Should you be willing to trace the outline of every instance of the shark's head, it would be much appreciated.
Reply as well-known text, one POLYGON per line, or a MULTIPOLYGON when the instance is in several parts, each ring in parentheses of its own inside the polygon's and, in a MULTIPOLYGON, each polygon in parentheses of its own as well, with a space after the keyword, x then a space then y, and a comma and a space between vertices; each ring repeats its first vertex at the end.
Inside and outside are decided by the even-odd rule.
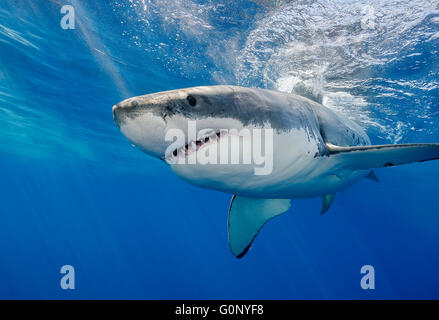
POLYGON ((122 101, 113 107, 114 120, 124 135, 135 145, 148 154, 166 161, 174 172, 187 181, 200 186, 229 192, 240 190, 244 192, 263 186, 274 186, 285 173, 284 168, 296 168, 298 172, 303 172, 301 163, 304 158, 312 157, 318 152, 317 141, 313 135, 318 130, 305 121, 313 115, 302 106, 303 100, 299 100, 294 108, 288 95, 273 91, 221 85, 189 88, 162 92, 135 97, 122 101))
MULTIPOLYGON (((124 135, 136 146, 148 154, 167 162, 175 173, 189 182, 205 187, 228 190, 244 185, 242 181, 250 181, 242 176, 254 175, 256 166, 253 162, 249 163, 243 160, 244 145, 253 146, 252 141, 255 129, 271 128, 270 117, 270 111, 268 98, 259 96, 250 89, 224 85, 216 86, 196 87, 162 92, 135 97, 122 101, 113 107, 114 120, 124 135), (224 148, 227 142, 230 153, 226 156, 230 161, 223 162, 224 148), (237 156, 239 163, 232 162, 233 154, 237 156), (201 158, 206 154, 205 161, 201 158), (239 147, 233 149, 233 145, 239 147)), ((263 167, 266 162, 261 164, 259 160, 258 167, 263 167)), ((247 155, 251 156, 252 152, 246 151, 247 155)), ((268 135, 261 138, 269 139, 268 135)))
MULTIPOLYGON (((208 87, 196 87, 162 92, 134 97, 123 101, 113 106, 113 116, 115 122, 125 136, 143 151, 157 158, 165 159, 167 155, 167 150, 173 141, 166 141, 166 134, 172 129, 178 129, 188 135, 188 121, 196 121, 197 130, 212 129, 210 134, 219 133, 221 129, 241 128, 243 123, 233 116, 240 112, 235 100, 235 89, 231 86, 210 86, 208 87)), ((196 141, 187 141, 182 145, 176 147, 183 147, 190 142, 201 143, 196 141)), ((168 150, 169 153, 176 150, 168 150)))

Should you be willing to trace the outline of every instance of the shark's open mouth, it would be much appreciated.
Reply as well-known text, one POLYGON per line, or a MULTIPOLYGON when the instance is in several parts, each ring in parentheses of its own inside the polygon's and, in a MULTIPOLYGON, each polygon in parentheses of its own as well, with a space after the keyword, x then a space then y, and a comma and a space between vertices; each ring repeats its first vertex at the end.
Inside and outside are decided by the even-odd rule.
POLYGON ((199 140, 192 141, 182 146, 175 149, 171 153, 166 154, 165 158, 169 160, 176 160, 180 157, 186 157, 191 154, 196 152, 202 148, 219 141, 219 139, 229 134, 227 131, 220 130, 220 131, 213 132, 198 139, 199 140))

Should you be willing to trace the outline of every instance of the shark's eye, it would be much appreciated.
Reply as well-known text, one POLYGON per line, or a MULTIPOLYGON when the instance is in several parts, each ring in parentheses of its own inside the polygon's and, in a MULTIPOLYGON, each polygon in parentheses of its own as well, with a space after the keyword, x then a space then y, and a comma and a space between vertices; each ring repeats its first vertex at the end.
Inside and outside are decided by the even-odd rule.
POLYGON ((196 105, 196 101, 195 97, 191 96, 193 95, 189 95, 187 96, 187 100, 189 104, 189 105, 194 106, 196 105))

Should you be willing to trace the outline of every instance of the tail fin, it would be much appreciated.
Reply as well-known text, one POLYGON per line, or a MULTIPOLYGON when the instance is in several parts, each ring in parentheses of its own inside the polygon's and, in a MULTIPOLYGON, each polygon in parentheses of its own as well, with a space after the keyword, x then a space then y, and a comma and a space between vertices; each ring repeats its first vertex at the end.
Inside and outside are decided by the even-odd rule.
POLYGON ((365 170, 373 168, 387 167, 411 163, 414 162, 422 162, 432 160, 439 159, 439 144, 412 144, 390 145, 383 145, 361 146, 347 147, 337 146, 330 144, 326 144, 331 156, 332 155, 342 155, 342 160, 347 166, 351 166, 357 169, 365 170))

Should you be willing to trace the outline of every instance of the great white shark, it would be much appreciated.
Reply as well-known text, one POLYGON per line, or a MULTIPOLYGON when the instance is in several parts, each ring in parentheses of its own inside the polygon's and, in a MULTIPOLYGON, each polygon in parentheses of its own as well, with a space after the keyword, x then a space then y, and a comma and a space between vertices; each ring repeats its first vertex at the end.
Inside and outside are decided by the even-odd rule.
POLYGON ((235 256, 240 258, 246 254, 259 231, 268 220, 287 211, 290 207, 291 199, 322 197, 322 214, 328 210, 336 194, 365 177, 379 182, 372 169, 439 159, 439 144, 424 143, 385 145, 372 145, 368 136, 361 127, 346 117, 310 99, 294 94, 270 90, 223 85, 187 88, 144 95, 124 100, 113 106, 114 121, 128 139, 146 153, 161 160, 190 157, 202 147, 215 149, 223 138, 231 138, 230 134, 222 136, 221 131, 235 129, 273 129, 273 164, 271 173, 266 175, 256 175, 251 165, 235 164, 178 164, 167 161, 172 170, 184 180, 197 186, 222 191, 233 195, 229 206, 228 233, 230 249, 235 256), (184 142, 170 149, 171 142, 164 138, 169 130, 178 129, 187 134, 189 121, 195 121, 199 130, 211 130, 210 134, 184 142))

